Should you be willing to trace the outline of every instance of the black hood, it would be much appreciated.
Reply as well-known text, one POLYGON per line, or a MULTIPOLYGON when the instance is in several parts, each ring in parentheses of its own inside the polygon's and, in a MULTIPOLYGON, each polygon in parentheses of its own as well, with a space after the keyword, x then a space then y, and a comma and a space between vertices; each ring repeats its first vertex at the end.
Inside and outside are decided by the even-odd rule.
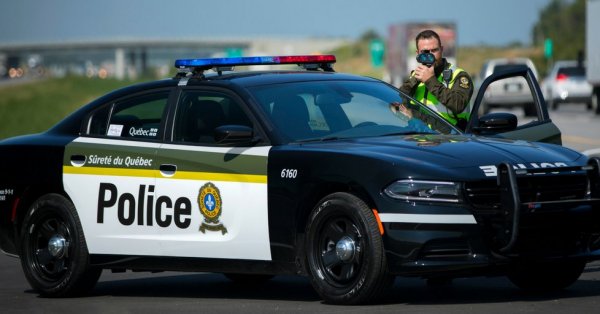
POLYGON ((511 140, 505 139, 464 136, 460 135, 423 135, 393 136, 349 139, 332 142, 302 145, 306 148, 312 147, 319 150, 325 149, 331 152, 335 152, 385 161, 393 165, 398 165, 417 173, 421 170, 431 173, 434 168, 439 175, 443 173, 454 176, 484 176, 485 167, 498 165, 503 162, 507 162, 521 168, 529 168, 567 166, 584 164, 586 159, 582 154, 567 148, 552 144, 511 140))

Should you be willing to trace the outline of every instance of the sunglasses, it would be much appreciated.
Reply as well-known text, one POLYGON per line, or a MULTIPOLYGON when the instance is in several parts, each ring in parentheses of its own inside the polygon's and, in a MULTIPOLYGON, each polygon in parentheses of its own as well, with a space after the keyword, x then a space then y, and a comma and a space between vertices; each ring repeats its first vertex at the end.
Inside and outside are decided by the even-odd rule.
POLYGON ((436 53, 440 51, 440 47, 436 47, 438 48, 434 48, 429 50, 422 50, 418 53, 436 53))

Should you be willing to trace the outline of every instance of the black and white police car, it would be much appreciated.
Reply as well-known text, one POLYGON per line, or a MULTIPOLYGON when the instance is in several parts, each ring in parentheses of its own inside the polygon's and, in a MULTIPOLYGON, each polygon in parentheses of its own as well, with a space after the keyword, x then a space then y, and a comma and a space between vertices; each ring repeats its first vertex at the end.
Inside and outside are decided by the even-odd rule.
POLYGON ((177 60, 176 66, 181 72, 174 78, 129 87, 105 95, 80 109, 46 132, 0 141, 0 247, 6 254, 19 257, 27 280, 41 295, 57 297, 76 295, 93 289, 103 269, 147 271, 175 270, 221 272, 234 281, 259 282, 280 274, 306 275, 325 302, 344 304, 372 302, 385 293, 395 276, 416 276, 433 279, 480 275, 507 275, 517 286, 529 289, 561 289, 576 281, 587 262, 600 258, 600 161, 548 142, 560 143, 560 133, 548 116, 538 84, 526 68, 493 74, 483 85, 514 75, 527 78, 536 102, 537 120, 518 125, 516 116, 507 113, 477 114, 485 87, 475 101, 467 130, 458 130, 435 113, 380 80, 333 72, 334 55, 177 60), (300 64, 306 69, 234 72, 232 66, 300 64), (404 115, 398 108, 401 103, 424 120, 404 115))

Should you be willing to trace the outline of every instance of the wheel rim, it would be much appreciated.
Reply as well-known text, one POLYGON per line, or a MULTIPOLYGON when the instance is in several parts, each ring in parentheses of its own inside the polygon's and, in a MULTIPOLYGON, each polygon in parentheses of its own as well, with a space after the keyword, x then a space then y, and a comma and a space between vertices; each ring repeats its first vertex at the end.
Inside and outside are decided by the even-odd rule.
POLYGON ((40 278, 48 282, 55 282, 60 280, 71 267, 70 250, 71 236, 67 222, 63 220, 60 216, 53 214, 48 214, 37 219, 30 229, 30 233, 31 239, 29 243, 30 266, 40 278))
POLYGON ((362 264, 364 241, 359 228, 353 221, 346 217, 341 216, 334 216, 326 220, 321 225, 318 235, 315 255, 317 258, 318 267, 321 271, 324 279, 334 286, 343 287, 357 279, 361 270, 362 264))

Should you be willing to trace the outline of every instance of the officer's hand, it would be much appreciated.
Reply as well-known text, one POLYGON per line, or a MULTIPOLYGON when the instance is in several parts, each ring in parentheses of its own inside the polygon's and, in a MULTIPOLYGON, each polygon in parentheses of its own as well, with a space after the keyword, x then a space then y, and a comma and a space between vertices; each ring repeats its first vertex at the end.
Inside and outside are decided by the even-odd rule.
POLYGON ((419 64, 415 70, 415 78, 421 82, 425 82, 429 79, 434 76, 434 67, 428 67, 424 65, 420 64, 419 64))
POLYGON ((399 112, 406 116, 409 120, 410 119, 413 117, 412 111, 409 109, 403 104, 399 102, 394 102, 390 103, 390 110, 395 114, 397 114, 399 112))
POLYGON ((402 103, 399 107, 399 109, 404 115, 410 119, 413 117, 412 111, 409 109, 403 104, 402 103))

